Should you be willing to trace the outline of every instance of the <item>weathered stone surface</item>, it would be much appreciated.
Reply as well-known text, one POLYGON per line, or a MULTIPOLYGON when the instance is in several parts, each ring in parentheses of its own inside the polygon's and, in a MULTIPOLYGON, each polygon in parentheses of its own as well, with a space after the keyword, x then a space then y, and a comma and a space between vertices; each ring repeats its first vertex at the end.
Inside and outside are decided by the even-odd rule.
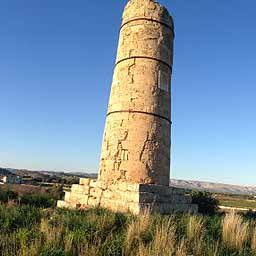
POLYGON ((172 62, 173 56, 173 22, 167 10, 154 1, 148 0, 130 0, 125 8, 117 53, 117 58, 114 72, 103 141, 100 166, 100 175, 99 179, 108 183, 115 181, 122 181, 138 183, 151 184, 168 185, 170 174, 170 147, 171 91, 170 87, 172 62))
POLYGON ((168 12, 164 7, 154 1, 150 0, 130 0, 126 6, 123 15, 123 24, 129 21, 130 20, 134 19, 135 16, 137 18, 142 17, 146 17, 158 20, 173 27, 173 21, 168 12))
POLYGON ((57 203, 57 207, 62 208, 70 208, 70 206, 69 206, 67 201, 58 200, 57 203))
POLYGON ((115 68, 113 78, 102 147, 99 175, 98 180, 84 178, 80 180, 80 185, 72 185, 71 192, 66 192, 65 201, 58 201, 58 207, 82 208, 93 207, 103 207, 115 211, 139 214, 148 208, 153 212, 167 214, 174 211, 183 212, 197 212, 197 206, 191 204, 191 199, 185 195, 185 190, 169 187, 170 169, 170 135, 171 119, 171 88, 170 84, 172 72, 174 27, 172 19, 167 10, 156 2, 152 0, 130 0, 125 7, 119 41, 115 68))
POLYGON ((70 192, 66 192, 65 201, 58 201, 58 207, 64 207, 75 208, 100 207, 107 208, 114 211, 125 212, 130 212, 134 214, 142 213, 148 207, 152 212, 156 212, 166 214, 176 211, 187 212, 197 212, 197 206, 191 204, 191 199, 184 194, 184 190, 182 189, 173 188, 157 185, 137 184, 122 182, 112 184, 107 188, 103 190, 102 187, 102 183, 95 180, 89 182, 90 186, 82 185, 73 185, 70 192), (85 190, 89 193, 86 195, 80 192, 85 190))
POLYGON ((64 199, 65 201, 69 201, 71 193, 72 192, 65 192, 65 196, 64 199))
POLYGON ((85 185, 89 186, 90 182, 91 179, 89 178, 80 178, 80 180, 79 184, 81 185, 85 185))
POLYGON ((88 195, 89 193, 89 191, 90 187, 88 186, 76 184, 74 184, 73 186, 72 184, 71 192, 76 193, 83 195, 88 195))
POLYGON ((90 189, 90 194, 88 194, 92 197, 99 198, 101 197, 103 192, 101 188, 97 187, 94 187, 90 189))
POLYGON ((59 200, 57 203, 57 207, 62 208, 76 208, 80 207, 80 204, 75 202, 71 202, 63 201, 59 200))

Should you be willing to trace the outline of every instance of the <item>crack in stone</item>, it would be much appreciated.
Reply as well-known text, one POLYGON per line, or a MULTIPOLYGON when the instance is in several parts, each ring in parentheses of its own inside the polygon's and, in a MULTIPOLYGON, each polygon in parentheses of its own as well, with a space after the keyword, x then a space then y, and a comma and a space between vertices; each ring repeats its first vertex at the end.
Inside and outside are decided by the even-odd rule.
POLYGON ((128 71, 128 76, 130 77, 132 85, 134 82, 134 74, 133 70, 135 66, 135 63, 134 63, 130 65, 129 64, 128 71))
POLYGON ((142 158, 145 150, 148 142, 149 142, 149 132, 147 132, 147 137, 145 141, 144 142, 142 149, 140 153, 140 157, 139 158, 141 162, 142 160, 142 158))
POLYGON ((123 149, 123 147, 122 142, 126 140, 128 136, 129 132, 130 131, 125 131, 123 137, 118 140, 117 149, 114 155, 114 162, 113 167, 114 171, 119 171, 121 166, 122 160, 128 160, 128 149, 123 149))

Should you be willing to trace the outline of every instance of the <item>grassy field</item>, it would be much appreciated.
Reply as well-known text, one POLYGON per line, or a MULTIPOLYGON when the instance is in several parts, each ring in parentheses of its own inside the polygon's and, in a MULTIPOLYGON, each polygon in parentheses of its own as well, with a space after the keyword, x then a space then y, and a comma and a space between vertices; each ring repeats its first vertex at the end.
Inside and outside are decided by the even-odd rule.
POLYGON ((145 214, 138 217, 126 214, 114 213, 101 209, 92 209, 88 211, 52 209, 42 209, 29 206, 0 205, 0 255, 9 256, 52 256, 72 255, 91 256, 103 255, 138 256, 164 256, 213 255, 241 255, 245 256, 256 255, 256 223, 253 219, 249 219, 235 214, 207 216, 180 215, 164 216, 145 214))
POLYGON ((244 208, 254 210, 256 210, 256 200, 250 196, 234 195, 218 195, 215 197, 219 200, 219 204, 223 206, 239 208, 244 208))
POLYGON ((220 202, 222 206, 232 207, 239 208, 244 208, 254 210, 256 209, 256 201, 252 200, 254 201, 248 200, 226 200, 228 201, 223 200, 220 202))
POLYGON ((147 212, 140 216, 134 216, 129 214, 113 213, 104 209, 74 210, 55 209, 56 201, 62 194, 58 187, 50 191, 36 191, 24 190, 24 187, 0 187, 0 256, 76 256, 102 256, 106 255, 121 256, 216 256, 256 256, 256 214, 251 212, 240 215, 232 213, 225 215, 217 212, 217 204, 219 199, 221 205, 227 202, 226 206, 248 208, 249 203, 253 203, 250 207, 254 208, 255 201, 250 197, 218 195, 217 199, 206 193, 193 193, 192 198, 199 203, 200 212, 214 215, 209 216, 203 215, 174 214, 169 216, 151 215, 147 212))

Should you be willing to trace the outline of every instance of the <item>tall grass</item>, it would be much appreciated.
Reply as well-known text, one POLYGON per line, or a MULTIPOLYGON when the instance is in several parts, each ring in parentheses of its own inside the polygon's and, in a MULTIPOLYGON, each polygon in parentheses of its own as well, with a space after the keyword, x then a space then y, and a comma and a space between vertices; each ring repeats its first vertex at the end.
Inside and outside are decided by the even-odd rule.
POLYGON ((187 246, 185 239, 181 239, 176 249, 176 256, 186 256, 188 255, 187 252, 188 251, 187 246))
MULTIPOLYGON (((134 255, 134 253, 135 253, 133 249, 139 246, 139 244, 143 243, 143 240, 146 240, 150 235, 150 228, 152 224, 152 219, 150 215, 150 211, 148 210, 144 210, 146 211, 136 218, 131 220, 131 221, 127 226, 125 242, 124 250, 124 254, 127 255, 134 255)), ((141 250, 143 250, 142 247, 141 250)))
POLYGON ((159 225, 155 225, 155 228, 154 228, 151 242, 146 245, 142 243, 139 244, 139 251, 138 256, 155 255, 167 256, 175 254, 176 247, 176 227, 174 223, 172 218, 167 218, 162 221, 159 225))
POLYGON ((194 255, 200 255, 203 250, 204 244, 204 240, 205 230, 203 217, 195 216, 191 215, 193 216, 189 216, 187 227, 186 236, 187 236, 188 244, 190 245, 191 251, 193 254, 194 255))
POLYGON ((228 248, 235 249, 239 251, 242 251, 247 240, 249 236, 249 224, 247 221, 243 220, 242 216, 238 215, 233 210, 232 212, 226 215, 223 220, 222 227, 222 237, 224 245, 228 248))
POLYGON ((256 227, 255 225, 252 229, 251 243, 251 247, 252 251, 256 254, 256 227))
POLYGON ((74 210, 47 210, 26 206, 0 206, 0 255, 9 256, 46 256, 50 255, 67 256, 109 256, 186 256, 190 255, 197 256, 251 256, 256 255, 256 224, 240 215, 231 213, 224 216, 218 215, 207 217, 192 215, 184 215, 176 214, 169 216, 151 215, 148 211, 139 216, 119 214, 100 209, 93 209, 84 211, 74 210))

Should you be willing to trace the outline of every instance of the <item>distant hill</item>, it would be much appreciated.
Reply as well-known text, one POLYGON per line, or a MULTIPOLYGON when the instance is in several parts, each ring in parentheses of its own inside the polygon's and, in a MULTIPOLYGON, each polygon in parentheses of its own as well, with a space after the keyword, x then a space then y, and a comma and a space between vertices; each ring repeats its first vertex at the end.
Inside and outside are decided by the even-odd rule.
POLYGON ((56 177, 72 177, 91 178, 97 178, 97 174, 82 172, 78 172, 66 171, 68 172, 61 171, 57 171, 33 170, 22 169, 6 168, 1 168, 0 166, 0 175, 6 175, 13 174, 18 175, 22 177, 26 176, 30 176, 34 178, 56 177))
MULTIPOLYGON (((243 195, 256 195, 256 186, 249 186, 235 185, 218 183, 198 181, 180 180, 174 179, 170 179, 170 186, 192 190, 197 190, 206 191, 214 193, 230 194, 243 195)), ((62 178, 67 177, 87 178, 91 178, 96 179, 97 175, 96 173, 76 172, 61 172, 45 171, 39 170, 41 171, 35 171, 20 169, 0 168, 0 175, 5 176, 3 175, 8 175, 12 173, 23 177, 28 175, 34 178, 42 178, 42 179, 54 177, 62 178)))
POLYGON ((241 195, 256 195, 256 186, 248 186, 236 185, 217 183, 209 182, 195 181, 191 181, 181 180, 171 179, 170 182, 170 186, 176 187, 179 188, 183 188, 193 190, 197 190, 206 191, 214 193, 234 194, 241 195))

